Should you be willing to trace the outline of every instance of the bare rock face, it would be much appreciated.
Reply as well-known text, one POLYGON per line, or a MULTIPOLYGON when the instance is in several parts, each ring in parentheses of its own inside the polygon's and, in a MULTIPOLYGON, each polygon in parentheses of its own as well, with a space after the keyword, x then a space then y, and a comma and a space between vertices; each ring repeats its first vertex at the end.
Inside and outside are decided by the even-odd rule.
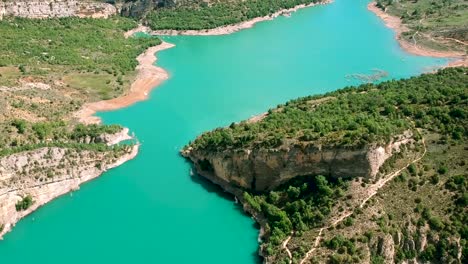
POLYGON ((375 177, 383 163, 396 152, 400 152, 400 146, 414 141, 412 137, 412 133, 408 131, 402 135, 396 137, 388 144, 384 146, 370 145, 358 148, 353 148, 337 146, 318 146, 312 145, 283 147, 276 149, 253 149, 229 150, 218 152, 189 149, 181 153, 193 161, 198 172, 202 175, 211 178, 215 177, 236 187, 260 191, 270 190, 297 176, 308 175, 324 175, 334 177, 363 177, 370 178, 375 177))
POLYGON ((418 238, 416 242, 416 248, 418 252, 420 252, 424 251, 427 245, 427 235, 428 227, 426 226, 424 226, 419 229, 419 234, 418 238))
POLYGON ((0 2, 0 20, 5 16, 12 16, 30 18, 39 18, 70 17, 74 16, 81 17, 106 18, 117 13, 116 7, 107 3, 100 3, 89 1, 67 0, 14 0, 10 1, 4 1, 0 2))
POLYGON ((133 137, 129 135, 129 130, 128 128, 124 128, 121 130, 113 134, 102 134, 96 137, 87 136, 79 140, 80 143, 90 144, 91 143, 104 143, 109 146, 114 145, 120 142, 127 140, 133 139, 133 137))
POLYGON ((138 18, 143 16, 148 12, 153 10, 159 7, 171 7, 176 5, 178 1, 176 0, 136 0, 125 3, 124 5, 123 5, 120 12, 123 16, 138 17, 138 18))
POLYGON ((399 246, 402 241, 402 237, 403 237, 402 233, 399 231, 397 231, 397 232, 393 234, 394 244, 399 246))
POLYGON ((105 143, 109 146, 113 145, 126 140, 132 139, 132 138, 129 134, 129 129, 127 128, 123 128, 122 130, 116 133, 112 134, 103 134, 99 136, 96 140, 96 142, 101 142, 105 143))
POLYGON ((384 258, 386 264, 387 263, 394 263, 394 256, 395 252, 394 243, 392 236, 388 234, 384 237, 379 237, 378 242, 378 244, 377 253, 384 258))
POLYGON ((405 240, 404 244, 403 245, 403 249, 407 251, 415 251, 416 249, 416 245, 413 239, 409 237, 408 236, 405 240))
MULTIPOLYGON (((46 147, 34 150, 22 152, 0 158, 0 228, 0 237, 11 229, 18 220, 27 215, 46 203, 59 196, 79 188, 80 184, 97 177, 105 171, 120 165, 136 156, 139 145, 128 146, 120 152, 106 151, 97 151, 52 147, 46 147), (25 210, 17 210, 16 204, 28 195, 33 199, 33 204, 25 210)), ((128 138, 128 129, 124 129, 116 134, 104 134, 100 140, 105 143, 112 145, 128 138)))

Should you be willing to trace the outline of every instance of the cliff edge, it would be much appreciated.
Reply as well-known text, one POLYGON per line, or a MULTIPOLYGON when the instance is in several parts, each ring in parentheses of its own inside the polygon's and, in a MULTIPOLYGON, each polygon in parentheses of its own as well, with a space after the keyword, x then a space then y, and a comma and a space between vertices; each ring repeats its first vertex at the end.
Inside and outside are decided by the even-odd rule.
POLYGON ((257 191, 265 191, 272 190, 297 176, 312 175, 323 175, 338 178, 353 178, 357 177, 374 178, 385 161, 395 153, 400 152, 400 146, 414 142, 413 133, 409 130, 402 134, 395 136, 391 141, 384 145, 371 144, 357 147, 336 146, 330 145, 298 144, 276 148, 260 148, 254 149, 228 150, 217 152, 212 152, 201 149, 189 148, 183 151, 182 155, 190 159, 194 164, 198 172, 202 175, 211 174, 239 188, 257 191))
POLYGON ((46 18, 73 17, 71 16, 81 17, 104 18, 117 14, 117 8, 113 5, 107 3, 103 3, 88 1, 66 0, 33 0, 31 1, 19 0, 13 1, 4 1, 0 2, 0 20, 5 16, 10 16, 39 19, 46 18))

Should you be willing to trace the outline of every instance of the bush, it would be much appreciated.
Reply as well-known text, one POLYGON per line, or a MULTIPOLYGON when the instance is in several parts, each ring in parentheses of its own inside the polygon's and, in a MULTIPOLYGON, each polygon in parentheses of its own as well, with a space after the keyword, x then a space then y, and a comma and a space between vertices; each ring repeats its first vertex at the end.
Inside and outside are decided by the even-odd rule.
POLYGON ((438 173, 441 174, 446 174, 448 170, 449 169, 445 166, 441 166, 440 168, 439 166, 438 173))
POLYGON ((24 120, 18 119, 16 119, 12 121, 12 126, 13 126, 17 129, 18 133, 23 134, 26 130, 26 121, 24 120))
POLYGON ((437 175, 432 175, 430 178, 430 182, 435 185, 436 184, 438 184, 440 180, 439 176, 437 175))
POLYGON ((429 224, 431 228, 437 230, 441 230, 443 229, 445 225, 444 224, 438 217, 433 216, 429 218, 429 224))
POLYGON ((34 202, 32 198, 32 196, 28 195, 21 200, 17 202, 15 206, 17 211, 23 211, 29 208, 34 202))

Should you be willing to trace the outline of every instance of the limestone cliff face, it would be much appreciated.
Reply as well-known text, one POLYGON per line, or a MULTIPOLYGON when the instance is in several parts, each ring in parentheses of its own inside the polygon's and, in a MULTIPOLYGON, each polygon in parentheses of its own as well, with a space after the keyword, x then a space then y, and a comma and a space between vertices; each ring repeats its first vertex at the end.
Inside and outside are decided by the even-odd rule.
POLYGON ((336 146, 316 146, 312 145, 284 147, 277 149, 235 150, 228 150, 221 152, 212 152, 201 150, 187 149, 182 154, 193 161, 197 170, 201 174, 210 178, 215 177, 237 187, 259 191, 270 190, 297 176, 308 175, 325 175, 333 177, 375 177, 381 165, 396 152, 400 150, 400 145, 412 142, 412 133, 408 131, 402 135, 395 137, 391 142, 384 146, 371 145, 359 148, 351 148, 336 146))
POLYGON ((377 254, 383 257, 386 264, 387 263, 394 263, 394 257, 395 251, 394 242, 392 237, 389 233, 387 235, 383 237, 379 237, 378 241, 377 250, 377 254))
POLYGON ((114 145, 120 142, 131 139, 133 138, 129 135, 129 129, 127 128, 123 128, 122 130, 113 134, 103 134, 96 137, 92 137, 88 136, 79 140, 81 144, 82 143, 88 144, 93 143, 104 143, 108 145, 109 146, 114 145))
POLYGON ((117 10, 115 6, 107 3, 101 3, 89 1, 67 0, 9 0, 0 2, 0 20, 5 16, 12 16, 30 18, 42 18, 65 17, 77 16, 78 17, 106 18, 117 13, 117 10))
MULTIPOLYGON (((104 152, 52 147, 46 147, 14 154, 0 158, 0 228, 0 238, 13 227, 15 223, 41 206, 59 196, 79 188, 80 184, 100 176, 105 171, 120 165, 137 156, 139 145, 134 145, 117 154, 112 152, 104 152), (29 194, 35 202, 26 210, 16 210, 16 204, 29 194)), ((116 134, 102 135, 102 142, 112 144, 128 138, 124 133, 129 131, 125 129, 116 134)))

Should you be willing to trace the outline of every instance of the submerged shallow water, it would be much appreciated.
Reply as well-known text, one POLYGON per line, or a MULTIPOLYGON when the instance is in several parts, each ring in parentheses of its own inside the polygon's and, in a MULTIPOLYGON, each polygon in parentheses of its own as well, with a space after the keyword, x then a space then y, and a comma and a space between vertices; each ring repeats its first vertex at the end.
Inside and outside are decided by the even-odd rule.
POLYGON ((446 60, 412 56, 402 51, 394 39, 394 34, 373 14, 366 9, 367 0, 336 0, 333 4, 300 10, 289 18, 283 17, 258 24, 254 28, 226 36, 198 37, 166 37, 165 40, 176 44, 175 48, 158 53, 158 64, 169 71, 171 78, 151 93, 149 100, 118 111, 100 114, 105 123, 117 123, 130 128, 143 144, 137 158, 82 186, 81 190, 57 199, 21 221, 0 243, 1 263, 253 263, 257 262, 257 231, 253 220, 246 216, 232 200, 212 185, 190 176, 190 165, 177 154, 182 146, 202 132, 259 114, 276 105, 300 96, 327 92, 349 85, 361 83, 358 79, 348 77, 353 74, 371 74, 377 69, 388 72, 388 78, 401 78, 420 74, 446 62, 446 60))

